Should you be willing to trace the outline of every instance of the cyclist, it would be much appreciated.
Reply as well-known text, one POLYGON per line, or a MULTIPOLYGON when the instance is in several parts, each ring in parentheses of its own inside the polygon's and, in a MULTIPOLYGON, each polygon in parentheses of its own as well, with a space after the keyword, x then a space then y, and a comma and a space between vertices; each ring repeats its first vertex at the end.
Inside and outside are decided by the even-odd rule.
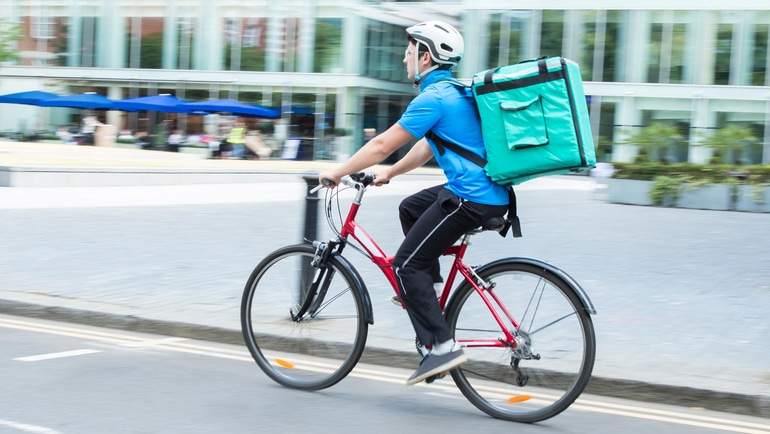
POLYGON ((397 123, 370 140, 345 163, 318 176, 322 183, 338 184, 341 177, 363 170, 382 161, 395 151, 415 139, 419 139, 409 152, 394 165, 377 171, 374 185, 381 185, 391 179, 421 166, 434 157, 447 177, 447 183, 423 190, 403 200, 398 210, 405 238, 394 259, 394 269, 398 278, 400 294, 419 340, 426 347, 430 347, 415 373, 407 380, 407 384, 414 384, 455 368, 467 360, 463 350, 453 339, 442 314, 433 286, 441 281, 438 260, 444 250, 452 245, 465 233, 477 227, 490 218, 504 215, 508 210, 509 198, 507 189, 489 179, 483 169, 465 157, 443 146, 443 142, 450 142, 466 151, 485 159, 480 122, 470 91, 451 83, 451 70, 462 58, 464 46, 462 35, 451 25, 438 21, 428 21, 406 28, 408 43, 403 60, 409 77, 419 89, 419 93, 411 102, 397 123))

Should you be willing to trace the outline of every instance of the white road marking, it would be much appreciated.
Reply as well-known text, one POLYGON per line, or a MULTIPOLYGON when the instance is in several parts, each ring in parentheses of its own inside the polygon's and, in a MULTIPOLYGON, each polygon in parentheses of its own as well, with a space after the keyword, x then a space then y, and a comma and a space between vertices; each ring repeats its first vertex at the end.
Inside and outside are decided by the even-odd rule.
MULTIPOLYGON (((142 342, 151 342, 153 346, 171 351, 254 363, 253 359, 245 349, 231 349, 186 342, 179 338, 167 338, 149 339, 117 332, 100 332, 69 326, 55 326, 28 321, 8 320, 4 317, 0 319, 0 327, 5 327, 91 339, 99 339, 125 346, 141 346, 142 342)), ((676 424, 754 434, 770 434, 770 425, 710 416, 697 415, 651 408, 638 407, 639 405, 626 405, 587 398, 579 398, 569 409, 574 410, 600 413, 672 423, 676 424)), ((353 377, 394 384, 405 384, 406 375, 367 367, 356 367, 349 375, 353 377)), ((332 372, 336 366, 292 354, 288 358, 300 369, 313 372, 326 373, 332 372)), ((445 379, 433 384, 419 383, 417 387, 431 389, 426 393, 446 397, 461 397, 460 392, 452 383, 445 379)), ((503 400, 510 396, 511 392, 501 388, 481 385, 477 388, 503 400)), ((532 401, 538 398, 551 398, 551 395, 537 393, 532 401)), ((280 353, 265 352, 267 357, 272 358, 280 353)))
POLYGON ((26 424, 5 420, 0 419, 0 427, 8 427, 20 431, 36 434, 60 434, 60 432, 49 428, 26 424))
POLYGON ((84 355, 92 354, 101 352, 101 350, 85 349, 76 350, 53 353, 44 354, 14 358, 15 361, 30 362, 42 361, 46 360, 79 356, 84 355))
POLYGON ((182 342, 188 340, 187 338, 171 337, 167 337, 169 338, 150 339, 140 341, 121 344, 123 346, 133 348, 139 348, 152 347, 182 342))
POLYGON ((429 392, 424 393, 427 395, 443 398, 457 399, 461 399, 461 397, 459 396, 443 393, 429 392))

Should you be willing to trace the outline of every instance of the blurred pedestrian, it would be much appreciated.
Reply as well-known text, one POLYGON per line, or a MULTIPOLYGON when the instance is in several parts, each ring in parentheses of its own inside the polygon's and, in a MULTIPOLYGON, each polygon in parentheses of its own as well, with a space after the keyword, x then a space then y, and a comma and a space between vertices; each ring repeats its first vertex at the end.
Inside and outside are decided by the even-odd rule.
POLYGON ((170 152, 179 152, 179 148, 184 142, 184 137, 181 130, 177 129, 168 137, 167 150, 170 152))
POLYGON ((94 115, 87 111, 82 120, 81 127, 81 134, 83 138, 83 143, 89 145, 94 145, 94 136, 97 126, 102 125, 94 115))
POLYGON ((246 131, 245 124, 238 119, 232 126, 225 141, 222 143, 226 146, 223 152, 223 158, 226 158, 230 156, 237 158, 242 158, 245 154, 244 144, 245 142, 245 135, 246 131))
POLYGON ((62 125, 57 128, 56 134, 59 139, 64 144, 77 144, 73 139, 73 135, 69 131, 67 126, 62 125))

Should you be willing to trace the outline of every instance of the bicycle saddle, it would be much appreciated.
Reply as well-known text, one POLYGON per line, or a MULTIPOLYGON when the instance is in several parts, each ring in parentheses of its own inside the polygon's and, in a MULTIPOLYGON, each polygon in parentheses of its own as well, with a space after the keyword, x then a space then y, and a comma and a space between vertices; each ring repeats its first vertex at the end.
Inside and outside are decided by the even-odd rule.
POLYGON ((494 217, 484 221, 480 228, 480 231, 500 231, 505 225, 505 219, 502 217, 494 217))

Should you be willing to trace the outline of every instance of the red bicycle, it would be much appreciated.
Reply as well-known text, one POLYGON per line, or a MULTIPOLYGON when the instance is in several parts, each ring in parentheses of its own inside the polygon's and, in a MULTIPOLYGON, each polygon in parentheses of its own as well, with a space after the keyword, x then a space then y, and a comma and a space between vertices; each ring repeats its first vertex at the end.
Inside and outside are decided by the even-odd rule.
MULTIPOLYGON (((586 292, 566 273, 544 262, 526 258, 505 258, 477 267, 468 265, 463 261, 472 235, 487 230, 500 230, 505 221, 497 217, 463 236, 458 244, 443 253, 455 257, 438 301, 456 341, 465 347, 469 361, 450 372, 458 388, 475 406, 493 417, 520 422, 537 422, 554 416, 567 408, 582 393, 590 378, 595 358, 595 336, 591 318, 595 310, 586 292), (462 279, 452 291, 458 272, 462 279)), ((355 221, 365 192, 374 180, 374 176, 360 173, 343 178, 342 184, 357 191, 343 224, 339 203, 339 188, 327 190, 325 201, 326 219, 337 236, 334 240, 288 246, 271 253, 259 263, 250 276, 244 290, 241 307, 242 330, 246 345, 260 368, 271 378, 282 385, 298 389, 315 390, 331 386, 343 379, 356 365, 364 349, 369 325, 373 323, 372 305, 363 279, 342 252, 348 245, 362 253, 381 269, 397 295, 398 291, 392 260, 355 221), (335 225, 333 216, 335 197, 341 229, 335 225)), ((418 342, 417 349, 424 353, 424 347, 418 342)))

